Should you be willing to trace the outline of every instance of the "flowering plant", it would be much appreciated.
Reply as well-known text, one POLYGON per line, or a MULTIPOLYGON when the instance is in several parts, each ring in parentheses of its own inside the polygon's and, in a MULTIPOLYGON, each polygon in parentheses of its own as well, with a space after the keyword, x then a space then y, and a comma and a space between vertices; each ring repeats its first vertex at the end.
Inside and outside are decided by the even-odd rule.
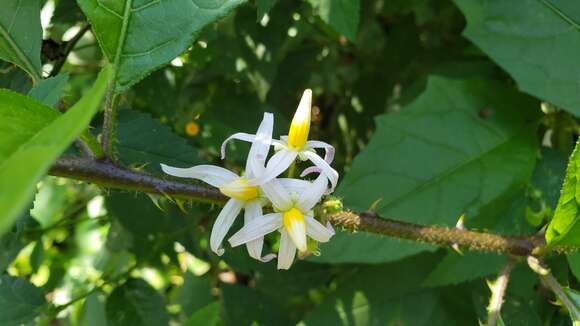
POLYGON ((246 161, 245 173, 238 175, 226 169, 211 165, 200 165, 188 168, 179 168, 161 164, 162 170, 167 174, 179 177, 198 179, 218 188, 222 194, 230 198, 217 217, 210 236, 210 248, 218 255, 222 255, 224 251, 222 243, 240 211, 244 209, 244 227, 237 231, 228 241, 234 247, 245 243, 251 257, 266 263, 277 256, 273 253, 262 256, 264 236, 278 230, 281 235, 278 256, 278 269, 289 269, 298 250, 301 256, 308 254, 307 236, 318 242, 327 242, 335 232, 329 223, 325 226, 314 217, 313 208, 325 194, 330 194, 334 189, 338 181, 338 173, 330 166, 334 156, 334 148, 329 144, 319 141, 308 141, 311 119, 312 90, 306 89, 303 94, 291 124, 288 135, 280 137, 280 140, 272 140, 273 114, 266 112, 255 134, 237 133, 227 138, 223 143, 221 149, 222 160, 225 158, 225 149, 228 142, 235 139, 250 142, 251 146, 246 161), (318 172, 318 177, 313 181, 291 178, 279 178, 294 164, 297 159, 311 162, 315 165, 304 170, 301 177, 318 172), (326 150, 324 159, 315 152, 318 147, 326 150), (276 153, 267 160, 269 150, 272 145, 276 153), (265 215, 263 209, 267 205, 274 211, 265 215))

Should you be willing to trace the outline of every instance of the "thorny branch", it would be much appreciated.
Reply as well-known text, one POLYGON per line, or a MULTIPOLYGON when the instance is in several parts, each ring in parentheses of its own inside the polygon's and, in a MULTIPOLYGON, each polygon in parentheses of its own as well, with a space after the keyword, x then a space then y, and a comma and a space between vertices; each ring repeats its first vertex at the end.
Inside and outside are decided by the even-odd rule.
POLYGON ((492 294, 490 300, 488 307, 487 306, 488 315, 486 323, 487 326, 496 326, 501 317, 501 308, 503 304, 506 290, 509 282, 510 275, 512 271, 516 264, 516 260, 510 258, 500 272, 496 280, 489 283, 492 294))
MULTIPOLYGON (((336 226, 340 226, 351 231, 362 231, 441 246, 450 246, 455 244, 463 248, 478 251, 485 251, 524 257, 531 255, 540 255, 547 252, 544 238, 538 234, 524 237, 502 235, 479 231, 465 230, 441 226, 428 226, 404 222, 380 216, 372 212, 355 213, 348 211, 341 210, 333 213, 324 213, 324 218, 336 226)), ((177 199, 218 204, 225 204, 226 198, 215 188, 193 183, 186 180, 163 176, 156 176, 148 173, 119 166, 109 161, 100 161, 85 157, 61 157, 50 170, 50 175, 65 177, 93 183, 108 188, 121 189, 169 196, 177 199)), ((550 251, 562 253, 570 251, 575 248, 563 247, 554 247, 550 251)))

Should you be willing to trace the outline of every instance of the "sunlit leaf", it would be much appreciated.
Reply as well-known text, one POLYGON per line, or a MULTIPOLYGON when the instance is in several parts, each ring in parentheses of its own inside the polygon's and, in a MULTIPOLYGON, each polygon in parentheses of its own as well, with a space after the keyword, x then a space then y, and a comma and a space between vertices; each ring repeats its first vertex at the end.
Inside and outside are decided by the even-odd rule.
POLYGON ((113 66, 114 72, 115 88, 117 92, 124 91, 162 65, 167 63, 187 49, 190 45, 193 39, 205 26, 226 15, 234 8, 244 2, 244 0, 227 0, 218 2, 197 0, 157 1, 137 1, 129 0, 117 1, 79 0, 78 3, 90 22, 103 51, 113 66))
POLYGON ((0 204, 0 209, 3 213, 0 219, 0 232, 4 232, 13 222, 29 200, 37 182, 48 169, 52 163, 66 148, 88 125, 92 117, 98 109, 105 91, 110 71, 106 69, 101 74, 91 90, 78 102, 64 114, 59 116, 54 110, 24 96, 5 90, 0 90, 0 147, 0 204))
POLYGON ((546 239, 550 245, 561 244, 572 244, 579 245, 580 243, 580 213, 580 193, 577 188, 580 171, 577 169, 580 165, 580 142, 578 142, 569 160, 563 185, 554 216, 546 232, 546 239))
MULTIPOLYGON (((376 118, 377 130, 367 147, 355 158, 352 168, 344 177, 337 191, 348 208, 358 211, 365 211, 379 199, 377 211, 380 215, 414 223, 454 226, 459 216, 465 213, 467 225, 487 207, 493 207, 499 199, 510 199, 531 177, 536 158, 535 126, 537 119, 537 104, 528 97, 497 83, 478 80, 455 81, 432 76, 424 93, 399 112, 382 115, 376 118)), ((392 261, 433 247, 415 244, 360 232, 355 234, 339 233, 328 243, 321 246, 322 255, 312 260, 328 262, 371 262, 392 261)))

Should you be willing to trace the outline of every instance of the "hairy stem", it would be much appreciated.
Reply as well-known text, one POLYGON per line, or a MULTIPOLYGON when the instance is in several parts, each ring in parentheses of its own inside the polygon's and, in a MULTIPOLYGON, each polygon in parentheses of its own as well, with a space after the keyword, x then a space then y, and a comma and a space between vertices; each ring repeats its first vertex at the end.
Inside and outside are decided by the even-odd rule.
POLYGON ((502 269, 497 279, 492 283, 490 287, 492 294, 490 298, 489 304, 487 308, 488 314, 486 326, 496 326, 500 317, 501 308, 503 304, 504 300, 505 293, 508 285, 510 274, 514 267, 516 262, 514 259, 510 259, 502 269))
POLYGON ((349 230, 355 231, 359 230, 374 233, 405 239, 437 245, 450 246, 457 244, 459 247, 471 250, 493 252, 522 256, 530 255, 536 248, 545 246, 545 242, 543 238, 539 236, 518 237, 501 235, 485 232, 458 229, 440 226, 427 226, 399 221, 387 218, 381 217, 372 212, 365 212, 358 214, 346 211, 342 211, 334 214, 330 214, 327 218, 332 224, 342 226, 349 230))
POLYGON ((105 103, 104 118, 102 132, 102 146, 105 158, 109 160, 114 160, 113 153, 113 146, 115 131, 115 123, 117 111, 117 107, 119 99, 119 95, 114 93, 114 81, 111 81, 109 88, 107 92, 105 103))
MULTIPOLYGON (((478 231, 466 230, 441 226, 428 226, 404 222, 394 219, 382 217, 372 212, 364 212, 359 214, 340 209, 331 213, 322 212, 322 218, 337 226, 353 231, 362 231, 441 246, 451 246, 455 244, 462 248, 471 250, 493 252, 523 257, 547 253, 545 240, 541 235, 519 236, 510 236, 478 231)), ((179 179, 167 176, 157 176, 141 171, 125 168, 109 161, 101 161, 83 157, 62 157, 54 164, 49 173, 53 175, 94 183, 103 187, 165 195, 178 199, 217 204, 224 204, 227 198, 215 188, 190 182, 186 179, 179 179)), ((557 246, 550 248, 550 252, 563 253, 573 251, 578 248, 572 247, 557 246)), ((322 207, 327 206, 323 202, 322 207)))
POLYGON ((107 161, 99 161, 88 158, 87 157, 64 157, 59 159, 53 166, 50 171, 50 175, 66 177, 89 182, 108 188, 120 189, 165 195, 180 199, 220 204, 225 202, 226 198, 216 189, 194 184, 163 177, 154 176, 145 172, 128 169, 107 161))
POLYGON ((580 312, 565 292, 564 290, 548 268, 544 266, 542 262, 538 259, 536 257, 530 256, 527 260, 530 267, 533 271, 537 273, 543 285, 550 289, 568 310, 573 320, 580 320, 580 312))

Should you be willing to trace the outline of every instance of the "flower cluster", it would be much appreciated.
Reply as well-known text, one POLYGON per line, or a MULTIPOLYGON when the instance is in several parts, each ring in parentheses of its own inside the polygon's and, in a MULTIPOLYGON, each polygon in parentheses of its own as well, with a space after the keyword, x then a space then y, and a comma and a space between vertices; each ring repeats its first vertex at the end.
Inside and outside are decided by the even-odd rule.
POLYGON ((329 144, 319 141, 308 141, 311 119, 312 90, 307 89, 304 93, 292 121, 288 135, 276 140, 272 140, 273 116, 270 112, 265 114, 256 134, 236 133, 225 140, 221 148, 222 159, 225 159, 225 148, 228 142, 236 139, 251 143, 244 174, 240 176, 224 168, 210 165, 201 165, 188 168, 179 168, 161 165, 164 172, 173 176, 198 179, 218 188, 229 199, 219 214, 213 226, 210 238, 210 248, 218 255, 222 255, 224 251, 222 243, 237 216, 244 209, 244 226, 228 239, 233 247, 245 244, 250 256, 265 263, 275 258, 275 254, 262 255, 264 236, 278 230, 281 235, 278 256, 278 269, 289 269, 298 250, 303 255, 308 252, 307 237, 319 242, 327 242, 335 233, 329 223, 325 226, 314 218, 313 208, 321 200, 322 196, 333 191, 338 181, 338 174, 330 165, 334 156, 334 148, 329 144), (319 174, 314 181, 280 177, 296 160, 309 161, 314 164, 302 172, 301 177, 314 173, 319 174), (263 210, 264 206, 272 206, 273 213, 264 214, 263 210), (316 153, 315 149, 325 149, 324 159, 316 153), (274 147, 275 153, 267 160, 270 146, 274 147))

